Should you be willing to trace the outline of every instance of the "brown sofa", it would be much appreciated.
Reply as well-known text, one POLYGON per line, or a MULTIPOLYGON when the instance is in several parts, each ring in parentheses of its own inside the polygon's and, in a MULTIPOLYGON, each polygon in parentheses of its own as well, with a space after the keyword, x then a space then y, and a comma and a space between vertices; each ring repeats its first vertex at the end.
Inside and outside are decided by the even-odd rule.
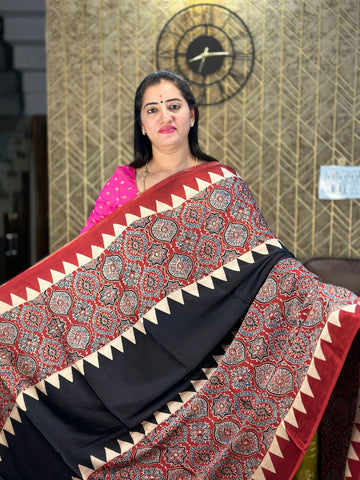
POLYGON ((356 295, 360 296, 360 259, 336 258, 319 257, 310 259, 304 263, 306 268, 319 276, 322 282, 344 287, 355 293, 356 295))

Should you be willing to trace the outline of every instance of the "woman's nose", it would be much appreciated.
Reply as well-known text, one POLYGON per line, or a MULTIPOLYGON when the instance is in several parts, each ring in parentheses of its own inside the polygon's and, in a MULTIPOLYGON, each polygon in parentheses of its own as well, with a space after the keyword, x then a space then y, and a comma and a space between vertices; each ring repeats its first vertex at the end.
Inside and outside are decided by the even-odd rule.
POLYGON ((162 106, 161 111, 161 121, 164 123, 169 123, 167 122, 171 121, 171 116, 169 110, 165 107, 167 106, 162 106))

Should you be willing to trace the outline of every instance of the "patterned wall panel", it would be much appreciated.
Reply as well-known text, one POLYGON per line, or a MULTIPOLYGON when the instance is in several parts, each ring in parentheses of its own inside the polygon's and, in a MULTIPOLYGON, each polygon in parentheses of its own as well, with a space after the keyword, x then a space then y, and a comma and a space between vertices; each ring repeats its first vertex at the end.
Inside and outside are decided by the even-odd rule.
MULTIPOLYGON (((252 189, 269 225, 291 251, 301 260, 316 256, 360 257, 360 200, 325 201, 316 198, 320 165, 360 165, 360 84, 359 61, 360 33, 360 5, 358 0, 240 0, 219 3, 235 12, 247 25, 253 37, 256 53, 255 69, 244 89, 229 101, 217 105, 201 107, 200 139, 204 149, 223 162, 236 168, 252 189)), ((102 186, 118 164, 128 163, 132 160, 133 98, 136 86, 144 75, 156 69, 156 45, 159 34, 169 18, 183 8, 200 2, 169 0, 158 2, 146 0, 48 0, 47 5, 48 97, 50 218, 50 236, 51 250, 55 250, 76 236, 82 227, 102 186)))

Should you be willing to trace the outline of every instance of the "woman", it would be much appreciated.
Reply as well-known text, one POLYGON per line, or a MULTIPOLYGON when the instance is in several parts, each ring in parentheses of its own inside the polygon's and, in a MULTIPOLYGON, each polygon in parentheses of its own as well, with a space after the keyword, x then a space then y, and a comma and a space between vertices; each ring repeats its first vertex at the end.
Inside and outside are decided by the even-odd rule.
POLYGON ((199 112, 193 95, 187 82, 177 75, 166 71, 159 71, 146 76, 136 90, 134 110, 135 117, 134 126, 134 159, 131 164, 117 167, 114 174, 105 185, 96 202, 94 208, 81 233, 100 221, 118 207, 124 204, 136 195, 144 191, 160 181, 173 174, 206 161, 215 161, 215 159, 202 152, 198 140, 198 130, 199 112))
MULTIPOLYGON (((346 356, 360 326, 360 299, 349 291, 324 284, 297 262, 268 228, 247 185, 234 171, 202 153, 197 140, 198 112, 187 83, 169 72, 150 74, 138 88, 135 104, 135 152, 133 164, 119 168, 103 191, 84 233, 55 253, 0 288, 0 479, 5 480, 62 479, 113 480, 292 479, 322 416, 346 356)), ((350 444, 348 469, 353 480, 360 478, 359 420, 351 417, 358 387, 354 374, 346 409, 337 408, 337 423, 347 430, 354 424, 354 441, 333 442, 334 451, 324 456, 332 478, 342 478, 348 452, 340 449, 350 444), (339 421, 343 409, 347 423, 339 421)))

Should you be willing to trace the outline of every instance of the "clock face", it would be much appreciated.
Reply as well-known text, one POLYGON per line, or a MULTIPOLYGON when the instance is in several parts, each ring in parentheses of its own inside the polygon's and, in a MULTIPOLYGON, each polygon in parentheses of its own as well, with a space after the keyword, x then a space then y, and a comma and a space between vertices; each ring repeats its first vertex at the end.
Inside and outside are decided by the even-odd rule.
POLYGON ((199 105, 206 105, 220 103, 234 96, 243 88, 252 72, 254 61, 254 45, 250 32, 242 20, 233 12, 226 8, 219 5, 207 4, 200 4, 185 8, 173 16, 164 27, 158 39, 157 46, 157 70, 168 70, 180 75, 188 81, 199 105))

